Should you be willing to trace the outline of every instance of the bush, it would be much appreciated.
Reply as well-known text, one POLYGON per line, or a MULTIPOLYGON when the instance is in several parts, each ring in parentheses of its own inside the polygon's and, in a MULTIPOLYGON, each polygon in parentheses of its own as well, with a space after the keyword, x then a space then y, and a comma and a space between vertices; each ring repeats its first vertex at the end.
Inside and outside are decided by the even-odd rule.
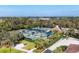
POLYGON ((53 52, 56 53, 63 53, 67 48, 67 46, 61 46, 57 47, 53 52))

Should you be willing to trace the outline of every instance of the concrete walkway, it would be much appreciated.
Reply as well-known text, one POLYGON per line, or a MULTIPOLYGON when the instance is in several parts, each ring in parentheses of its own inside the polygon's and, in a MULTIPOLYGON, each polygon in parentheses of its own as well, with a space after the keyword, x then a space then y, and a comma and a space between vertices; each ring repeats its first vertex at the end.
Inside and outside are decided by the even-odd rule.
POLYGON ((21 44, 17 44, 14 48, 17 50, 24 51, 22 52, 29 53, 33 53, 33 51, 37 48, 34 48, 30 50, 23 49, 24 45, 25 44, 19 43, 21 44))

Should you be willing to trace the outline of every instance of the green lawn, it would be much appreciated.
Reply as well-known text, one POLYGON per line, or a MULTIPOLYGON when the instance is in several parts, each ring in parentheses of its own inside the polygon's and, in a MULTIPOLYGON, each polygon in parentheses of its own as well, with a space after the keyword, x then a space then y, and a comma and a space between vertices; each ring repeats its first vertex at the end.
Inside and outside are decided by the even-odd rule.
POLYGON ((22 51, 17 50, 13 48, 9 49, 11 48, 0 48, 0 53, 22 53, 22 51))
POLYGON ((35 43, 33 42, 31 42, 27 40, 24 40, 20 41, 20 42, 26 45, 25 46, 24 48, 28 50, 35 48, 35 43))

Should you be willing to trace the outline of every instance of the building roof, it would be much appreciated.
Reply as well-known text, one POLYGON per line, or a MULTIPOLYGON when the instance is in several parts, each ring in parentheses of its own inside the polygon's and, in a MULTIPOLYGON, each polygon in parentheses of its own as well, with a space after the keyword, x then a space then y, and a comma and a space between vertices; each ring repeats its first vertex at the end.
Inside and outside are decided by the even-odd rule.
POLYGON ((54 30, 61 31, 60 27, 57 25, 56 24, 56 28, 55 26, 52 30, 54 30))
POLYGON ((65 52, 68 53, 75 53, 79 52, 79 45, 77 44, 70 44, 66 50, 65 52))
POLYGON ((34 27, 36 28, 32 28, 32 30, 35 29, 33 30, 37 30, 46 31, 44 32, 50 31, 51 28, 39 27, 34 27))
POLYGON ((52 35, 53 32, 47 30, 50 30, 50 28, 46 28, 40 27, 42 28, 38 27, 34 27, 36 28, 28 29, 21 31, 21 32, 24 36, 25 37, 29 39, 39 39, 40 38, 47 39, 48 36, 52 35))

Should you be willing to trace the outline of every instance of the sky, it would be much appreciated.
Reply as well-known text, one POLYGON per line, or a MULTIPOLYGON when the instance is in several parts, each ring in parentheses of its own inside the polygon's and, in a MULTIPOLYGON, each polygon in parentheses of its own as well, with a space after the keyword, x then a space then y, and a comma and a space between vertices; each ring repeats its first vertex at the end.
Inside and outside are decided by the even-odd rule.
POLYGON ((79 5, 0 5, 0 16, 79 16, 79 5))

